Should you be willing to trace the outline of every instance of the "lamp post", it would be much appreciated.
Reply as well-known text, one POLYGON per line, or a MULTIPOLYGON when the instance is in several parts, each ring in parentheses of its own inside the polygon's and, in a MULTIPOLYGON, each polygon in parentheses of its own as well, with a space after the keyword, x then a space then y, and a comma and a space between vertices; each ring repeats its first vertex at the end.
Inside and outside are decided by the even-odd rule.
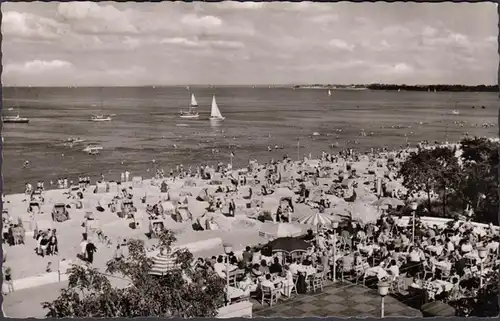
POLYGON ((388 293, 389 288, 389 284, 387 281, 383 280, 384 281, 381 281, 377 284, 378 286, 379 295, 381 296, 381 318, 384 318, 385 301, 385 297, 388 293))
POLYGON ((485 248, 478 248, 478 255, 480 259, 480 288, 484 287, 483 286, 483 262, 487 255, 487 249, 485 248))
POLYGON ((297 138, 297 160, 300 161, 300 140, 301 139, 297 138))
POLYGON ((336 250, 337 236, 336 234, 338 226, 338 222, 333 222, 332 225, 334 231, 333 240, 334 244, 333 245, 333 281, 335 284, 336 280, 336 250))
POLYGON ((416 243, 415 242, 415 220, 416 212, 418 205, 418 203, 416 202, 412 202, 410 205, 412 212, 412 244, 416 243))
POLYGON ((226 275, 227 291, 226 289, 227 305, 229 305, 231 299, 229 291, 229 255, 232 251, 232 246, 229 244, 224 244, 224 251, 226 255, 226 272, 225 270, 226 275))

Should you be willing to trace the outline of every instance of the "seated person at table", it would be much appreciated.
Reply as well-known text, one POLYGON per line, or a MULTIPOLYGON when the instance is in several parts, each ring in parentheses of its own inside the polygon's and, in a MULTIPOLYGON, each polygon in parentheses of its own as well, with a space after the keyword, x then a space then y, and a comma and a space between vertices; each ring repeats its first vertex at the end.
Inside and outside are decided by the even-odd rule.
POLYGON ((399 276, 399 268, 395 260, 391 260, 390 265, 387 269, 390 275, 393 280, 397 277, 399 276))
POLYGON ((313 264, 312 256, 307 256, 305 260, 302 263, 302 265, 307 266, 312 266, 313 264))
MULTIPOLYGON (((264 287, 271 289, 275 289, 275 285, 271 280, 271 276, 270 274, 266 274, 265 279, 261 281, 261 286, 264 287)), ((279 298, 279 294, 278 292, 278 296, 279 298)))
POLYGON ((472 245, 469 240, 464 240, 461 245, 460 247, 462 255, 467 253, 472 252, 473 248, 472 245))
POLYGON ((248 273, 245 273, 242 280, 238 283, 238 288, 239 288, 244 291, 245 291, 246 294, 249 294, 251 292, 255 291, 255 286, 257 285, 253 282, 248 273))
POLYGON ((279 262, 279 258, 277 257, 274 258, 274 262, 269 268, 269 270, 271 274, 280 273, 282 273, 283 270, 281 264, 279 262))
POLYGON ((303 237, 304 240, 309 242, 314 240, 315 238, 314 234, 313 236, 313 232, 310 228, 307 232, 307 235, 303 237))
POLYGON ((254 277, 259 277, 263 275, 263 274, 260 270, 260 266, 259 264, 256 264, 252 265, 252 267, 251 272, 254 277))
POLYGON ((251 264, 252 262, 253 254, 251 250, 250 246, 246 246, 246 248, 244 252, 242 254, 243 262, 247 265, 251 264))
POLYGON ((298 264, 297 260, 293 260, 293 262, 289 265, 289 269, 294 275, 298 273, 299 268, 299 264, 298 264))
POLYGON ((269 272, 269 266, 268 268, 266 260, 261 260, 259 270, 262 274, 268 274, 269 272))

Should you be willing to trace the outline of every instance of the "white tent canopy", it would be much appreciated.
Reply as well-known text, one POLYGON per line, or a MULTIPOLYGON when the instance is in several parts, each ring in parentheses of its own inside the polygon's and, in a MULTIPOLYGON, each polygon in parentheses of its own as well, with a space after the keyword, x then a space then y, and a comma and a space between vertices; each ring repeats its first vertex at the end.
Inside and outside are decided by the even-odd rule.
POLYGON ((261 227, 259 233, 260 236, 268 238, 274 238, 294 236, 298 236, 302 234, 302 228, 298 226, 292 224, 286 223, 264 223, 261 227))

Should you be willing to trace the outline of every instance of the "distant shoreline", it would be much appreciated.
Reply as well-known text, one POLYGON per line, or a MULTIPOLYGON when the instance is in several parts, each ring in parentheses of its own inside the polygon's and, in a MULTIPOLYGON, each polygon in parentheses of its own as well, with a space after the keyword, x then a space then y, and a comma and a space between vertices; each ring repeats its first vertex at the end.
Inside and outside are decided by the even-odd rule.
POLYGON ((499 85, 453 85, 445 84, 423 85, 387 84, 356 84, 346 85, 324 84, 313 84, 293 85, 289 84, 259 85, 211 85, 195 84, 193 85, 153 85, 131 86, 7 86, 3 86, 3 90, 18 89, 26 89, 30 90, 37 89, 62 88, 71 89, 114 88, 151 88, 155 89, 166 88, 184 88, 189 91, 191 88, 249 88, 260 89, 264 88, 275 89, 282 89, 286 88, 295 89, 346 90, 353 90, 357 91, 361 90, 384 91, 408 91, 431 92, 499 92, 499 85))
POLYGON ((296 85, 292 87, 295 89, 314 89, 347 90, 362 90, 385 91, 408 91, 431 92, 499 92, 499 88, 498 85, 477 85, 473 86, 459 85, 411 85, 381 84, 359 85, 322 85, 317 84, 313 85, 296 85))

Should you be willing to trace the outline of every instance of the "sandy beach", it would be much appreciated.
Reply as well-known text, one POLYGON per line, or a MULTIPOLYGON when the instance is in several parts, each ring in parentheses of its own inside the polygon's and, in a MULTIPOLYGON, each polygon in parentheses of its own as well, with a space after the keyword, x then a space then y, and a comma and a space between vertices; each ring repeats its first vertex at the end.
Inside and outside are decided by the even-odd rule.
MULTIPOLYGON (((131 220, 118 217, 116 213, 112 213, 108 206, 119 190, 94 193, 95 185, 90 186, 83 191, 82 208, 76 209, 76 192, 68 193, 68 189, 48 190, 44 192, 44 202, 40 208, 40 213, 30 215, 27 211, 30 197, 24 194, 5 195, 4 208, 15 222, 21 219, 27 233, 24 244, 10 247, 4 244, 4 252, 7 258, 6 264, 12 268, 13 279, 24 278, 44 273, 48 262, 52 262, 53 269, 57 269, 59 259, 74 263, 82 262, 75 255, 79 253, 79 246, 84 230, 82 226, 86 213, 92 212, 99 228, 112 244, 106 244, 98 241, 94 234, 93 240, 98 248, 93 266, 104 269, 106 261, 112 257, 116 244, 127 238, 136 238, 145 240, 148 247, 155 242, 145 236, 149 231, 148 205, 171 203, 176 208, 179 202, 187 203, 189 215, 180 220, 174 220, 172 215, 166 215, 163 219, 165 227, 176 232, 179 246, 190 243, 217 238, 239 250, 250 244, 266 243, 268 240, 259 233, 263 225, 274 224, 270 222, 263 223, 255 219, 255 215, 258 210, 254 205, 247 209, 247 203, 263 200, 262 209, 274 213, 280 200, 282 191, 292 196, 298 189, 298 184, 292 182, 292 177, 298 178, 301 172, 318 168, 322 171, 314 190, 329 190, 333 180, 341 179, 347 164, 343 159, 332 162, 313 160, 302 162, 289 162, 285 171, 280 163, 281 182, 272 188, 280 192, 263 197, 259 187, 266 181, 266 169, 264 165, 254 166, 254 172, 250 173, 247 169, 228 171, 224 179, 220 173, 215 173, 211 180, 191 177, 187 178, 144 179, 134 178, 135 182, 123 182, 118 186, 132 194, 131 200, 137 211, 133 214, 138 225, 136 229, 129 228, 131 220), (57 230, 59 255, 42 257, 36 254, 37 241, 33 239, 31 231, 42 225, 57 230), (215 199, 220 199, 225 201, 234 200, 236 208, 234 217, 226 217, 221 213, 227 213, 227 206, 223 205, 213 213, 207 213, 208 202, 201 202, 196 198, 204 190, 215 199), (248 184, 228 193, 215 193, 218 187, 232 186, 229 176, 236 177, 244 172, 248 179, 248 184), (68 211, 70 219, 63 222, 52 221, 51 213, 54 205, 59 203, 69 205, 68 211), (216 230, 194 231, 191 225, 196 222, 205 222, 208 217, 218 226, 216 230), (160 186, 163 181, 168 184, 169 192, 161 193, 160 186), (250 187, 254 192, 251 200, 247 199, 250 187), (101 212, 95 209, 100 205, 105 209, 101 212), (262 183, 256 185, 255 179, 262 183), (146 196, 146 202, 141 201, 146 196)), ((364 204, 373 215, 377 215, 373 207, 368 208, 369 204, 378 198, 375 195, 375 177, 384 175, 386 169, 383 156, 371 161, 364 157, 360 161, 349 162, 351 169, 356 170, 356 178, 349 181, 350 187, 355 181, 360 183, 355 189, 358 194, 356 204, 358 210, 364 204)), ((296 204, 291 223, 304 231, 312 226, 297 224, 298 219, 317 212, 312 204, 296 204)), ((345 214, 347 209, 353 207, 338 196, 328 195, 333 205, 325 211, 328 215, 345 214)), ((202 250, 198 255, 214 255, 222 253, 222 246, 202 250)))

